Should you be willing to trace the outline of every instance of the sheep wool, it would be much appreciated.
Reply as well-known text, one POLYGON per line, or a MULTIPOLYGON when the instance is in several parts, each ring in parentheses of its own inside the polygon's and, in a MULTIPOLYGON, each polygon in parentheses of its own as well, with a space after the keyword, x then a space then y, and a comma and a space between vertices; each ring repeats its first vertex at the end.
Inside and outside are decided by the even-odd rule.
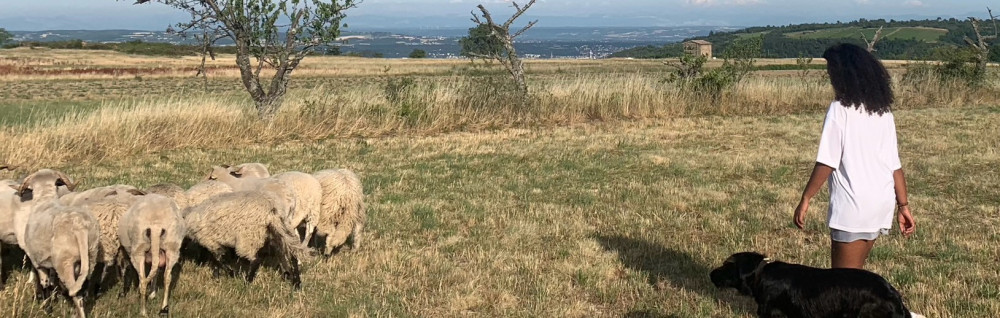
POLYGON ((317 224, 317 234, 322 234, 326 236, 324 255, 330 256, 334 249, 343 245, 350 235, 352 242, 352 248, 357 250, 360 246, 362 232, 367 218, 365 209, 363 188, 360 180, 356 174, 349 170, 342 169, 320 171, 313 174, 321 184, 323 193, 322 197, 320 218, 317 224))
POLYGON ((188 237, 211 252, 219 264, 232 273, 231 268, 221 263, 225 247, 233 248, 238 256, 251 262, 250 270, 246 277, 247 281, 252 282, 261 263, 259 252, 270 244, 278 248, 283 259, 282 264, 295 288, 300 288, 301 283, 298 262, 304 254, 304 248, 298 240, 295 231, 287 226, 279 216, 274 202, 260 191, 240 191, 215 196, 196 206, 190 207, 185 217, 188 233, 188 237))
POLYGON ((159 194, 151 194, 134 199, 135 202, 122 217, 117 231, 121 246, 125 249, 133 266, 139 276, 139 290, 142 315, 146 315, 146 292, 149 285, 157 276, 159 269, 163 266, 164 292, 159 315, 169 315, 169 297, 173 269, 179 260, 181 246, 187 233, 186 224, 176 203, 173 199, 159 194), (146 276, 146 263, 151 265, 146 276))

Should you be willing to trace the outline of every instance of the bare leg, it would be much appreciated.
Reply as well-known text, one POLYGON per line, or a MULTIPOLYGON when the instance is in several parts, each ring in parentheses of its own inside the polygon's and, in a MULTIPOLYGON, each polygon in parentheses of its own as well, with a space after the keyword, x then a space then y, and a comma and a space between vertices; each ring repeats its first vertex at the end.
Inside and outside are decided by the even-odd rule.
POLYGON ((859 240, 848 243, 831 241, 831 268, 850 268, 863 269, 870 252, 872 250, 875 240, 859 240))

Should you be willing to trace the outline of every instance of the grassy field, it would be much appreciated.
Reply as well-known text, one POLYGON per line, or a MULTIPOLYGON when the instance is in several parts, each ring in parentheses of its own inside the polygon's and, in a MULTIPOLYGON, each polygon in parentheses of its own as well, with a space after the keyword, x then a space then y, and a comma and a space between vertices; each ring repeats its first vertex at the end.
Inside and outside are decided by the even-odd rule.
MULTIPOLYGON (((863 33, 868 39, 872 39, 878 28, 870 28, 847 27, 843 28, 833 28, 814 31, 805 31, 789 33, 785 35, 792 38, 809 39, 831 39, 852 38, 859 37, 863 33)), ((887 39, 913 39, 925 42, 935 42, 947 33, 948 31, 944 29, 921 27, 898 27, 883 29, 882 36, 887 39)))
MULTIPOLYGON (((271 125, 254 121, 232 73, 218 73, 205 85, 182 70, 125 79, 97 74, 16 74, 20 92, 0 91, 0 161, 22 166, 25 172, 45 166, 60 169, 83 181, 82 189, 121 182, 142 187, 166 181, 189 186, 204 176, 212 164, 264 161, 273 171, 351 168, 363 178, 369 208, 368 231, 360 250, 345 249, 329 259, 306 259, 302 292, 293 292, 275 269, 267 268, 251 286, 235 278, 212 278, 209 266, 184 261, 171 305, 174 316, 346 317, 751 317, 755 305, 732 291, 717 291, 708 280, 708 271, 733 252, 756 249, 782 261, 829 266, 824 194, 814 202, 806 232, 793 228, 790 216, 812 164, 829 90, 817 73, 806 79, 780 72, 762 72, 714 105, 660 82, 668 70, 655 61, 538 61, 529 65, 537 97, 530 110, 516 110, 493 104, 469 104, 471 99, 492 97, 468 93, 488 70, 467 70, 467 62, 316 59, 295 83, 285 109, 271 125), (395 102, 384 95, 386 78, 415 77, 414 89, 395 102), (424 111, 411 115, 415 105, 424 111)), ((877 242, 869 267, 899 287, 912 310, 933 317, 990 317, 1000 315, 998 251, 1000 160, 1000 97, 995 80, 980 90, 944 85, 913 85, 899 82, 896 118, 918 231, 908 240, 895 233, 877 242)), ((7 317, 46 316, 32 299, 25 269, 17 267, 0 295, 0 315, 7 317)), ((91 304, 92 317, 137 316, 136 292, 117 299, 120 284, 91 304)), ((158 59, 135 64, 159 63, 182 69, 192 62, 158 59)), ((60 298, 52 314, 65 315, 70 307, 60 298)), ((79 66, 110 57, 89 56, 76 59, 79 66)), ((11 252, 4 264, 20 260, 11 252)))

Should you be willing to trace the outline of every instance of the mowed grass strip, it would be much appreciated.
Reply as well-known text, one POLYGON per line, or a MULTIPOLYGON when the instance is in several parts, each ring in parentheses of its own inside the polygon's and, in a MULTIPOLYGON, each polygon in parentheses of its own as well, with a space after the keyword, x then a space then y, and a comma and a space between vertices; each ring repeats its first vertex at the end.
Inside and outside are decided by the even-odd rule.
MULTIPOLYGON (((823 114, 744 117, 706 117, 473 133, 455 133, 432 136, 289 142, 215 150, 183 149, 136 155, 126 160, 97 160, 84 166, 65 164, 56 167, 82 180, 84 188, 117 183, 145 186, 167 181, 189 186, 203 176, 212 163, 267 162, 273 171, 311 171, 334 167, 354 168, 363 178, 369 209, 367 233, 360 251, 345 249, 331 259, 306 259, 303 290, 294 293, 273 267, 263 270, 255 283, 247 285, 237 278, 212 278, 208 265, 184 261, 171 308, 175 316, 339 317, 344 316, 440 317, 752 317, 755 305, 732 291, 717 291, 708 280, 708 271, 732 252, 756 249, 782 261, 829 267, 824 193, 814 201, 806 232, 791 227, 790 216, 813 161, 823 114)), ((869 267, 899 287, 911 309, 931 317, 1000 317, 997 268, 1000 218, 998 206, 1000 175, 995 163, 1000 161, 1000 107, 900 110, 896 116, 918 232, 908 240, 895 233, 877 242, 869 267)), ((39 304, 32 301, 26 270, 17 268, 0 295, 0 313, 12 317, 42 315, 39 304)), ((135 292, 118 299, 119 284, 92 305, 92 316, 136 316, 139 310, 135 292)), ((66 314, 71 307, 59 298, 54 314, 66 314)), ((21 262, 6 257, 5 264, 21 262)))

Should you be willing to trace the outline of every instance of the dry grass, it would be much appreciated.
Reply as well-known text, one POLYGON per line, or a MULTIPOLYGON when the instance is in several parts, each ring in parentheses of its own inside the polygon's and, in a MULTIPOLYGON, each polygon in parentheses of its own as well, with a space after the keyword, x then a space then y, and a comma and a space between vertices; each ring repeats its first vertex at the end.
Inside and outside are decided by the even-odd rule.
MULTIPOLYGON (((814 156, 822 115, 831 94, 821 79, 757 75, 715 104, 661 81, 664 71, 625 71, 634 61, 548 61, 549 73, 532 75, 535 97, 527 110, 504 103, 504 94, 478 94, 490 77, 430 73, 467 66, 447 61, 392 61, 391 76, 364 76, 385 61, 331 59, 328 69, 355 63, 358 77, 298 76, 285 107, 272 124, 257 122, 237 84, 225 78, 212 79, 209 92, 201 91, 198 81, 160 76, 142 80, 26 78, 8 83, 32 90, 26 96, 0 95, 0 162, 21 165, 25 171, 52 166, 83 180, 84 188, 116 183, 146 186, 162 182, 193 184, 214 163, 269 162, 274 170, 312 171, 335 167, 353 168, 362 175, 370 208, 369 235, 360 251, 346 250, 328 260, 307 260, 303 292, 294 293, 275 270, 265 270, 251 287, 234 278, 212 279, 209 266, 185 261, 172 306, 175 316, 378 316, 423 317, 494 316, 557 317, 750 317, 754 307, 748 300, 712 288, 706 273, 730 253, 754 249, 791 262, 828 267, 828 236, 821 220, 825 202, 815 202, 807 232, 792 229, 789 219, 814 156), (385 93, 385 83, 412 66, 415 82, 394 98, 385 93)), ((912 310, 934 317, 988 317, 1000 315, 997 263, 1000 219, 997 161, 1000 144, 1000 95, 995 81, 981 90, 935 81, 898 84, 897 122, 919 233, 908 241, 896 236, 881 239, 872 255, 871 269, 887 277, 903 292, 912 310)), ((41 306, 32 300, 24 269, 17 268, 0 296, 0 314, 13 317, 42 315, 41 306)), ((93 316, 134 316, 138 311, 135 293, 117 300, 118 285, 91 306, 93 316)), ((81 64, 102 63, 99 56, 78 56, 81 64)), ((60 298, 54 315, 70 310, 60 298)), ((16 263, 16 255, 7 255, 4 264, 16 263)))
MULTIPOLYGON (((144 186, 167 181, 193 184, 210 164, 252 161, 270 162, 274 170, 315 170, 331 167, 355 168, 363 176, 370 206, 370 235, 360 251, 347 250, 329 260, 308 260, 303 293, 292 293, 275 270, 265 270, 255 285, 247 286, 233 278, 212 279, 207 266, 185 263, 172 309, 177 316, 358 316, 447 317, 470 316, 618 317, 629 314, 651 317, 750 317, 754 307, 747 300, 711 287, 706 272, 733 251, 758 250, 791 262, 827 267, 828 236, 822 225, 823 198, 816 202, 807 232, 791 228, 790 215, 812 162, 822 113, 799 115, 671 119, 544 129, 513 129, 494 132, 331 140, 153 152, 81 163, 38 162, 83 178, 86 187, 120 182, 144 186)), ((912 309, 933 317, 988 317, 1000 314, 996 300, 998 223, 996 152, 1000 142, 1000 109, 993 107, 897 111, 904 164, 909 172, 912 200, 919 223, 918 234, 908 241, 894 235, 878 242, 870 267, 900 287, 912 309)), ((0 312, 31 316, 38 305, 21 296, 31 291, 20 269, 0 296, 0 312)), ((116 287, 92 307, 94 316, 130 316, 138 311, 133 292, 127 299, 115 299, 116 287)), ((60 301, 55 313, 70 308, 60 301)))

